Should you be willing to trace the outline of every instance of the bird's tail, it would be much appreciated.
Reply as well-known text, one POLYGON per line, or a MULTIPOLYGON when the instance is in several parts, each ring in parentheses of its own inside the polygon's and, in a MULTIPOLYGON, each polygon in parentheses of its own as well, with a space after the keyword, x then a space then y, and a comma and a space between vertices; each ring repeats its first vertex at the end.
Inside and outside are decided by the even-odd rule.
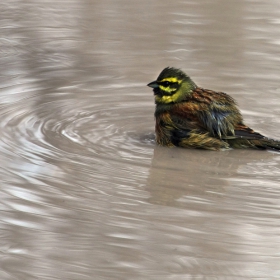
POLYGON ((244 137, 244 138, 227 139, 226 142, 233 148, 246 148, 261 149, 265 150, 266 149, 278 151, 280 151, 280 141, 278 140, 271 139, 264 137, 263 137, 259 139, 249 139, 244 137))
POLYGON ((273 150, 280 151, 280 141, 278 140, 271 139, 264 137, 263 139, 253 140, 251 140, 256 147, 262 149, 268 149, 273 150))

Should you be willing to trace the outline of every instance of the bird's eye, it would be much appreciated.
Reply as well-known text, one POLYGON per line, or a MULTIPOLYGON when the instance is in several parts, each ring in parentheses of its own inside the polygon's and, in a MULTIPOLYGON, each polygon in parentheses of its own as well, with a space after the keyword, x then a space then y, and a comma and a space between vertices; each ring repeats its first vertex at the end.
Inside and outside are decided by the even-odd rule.
POLYGON ((171 85, 171 83, 167 81, 163 81, 165 82, 162 82, 162 85, 165 87, 167 87, 171 85))

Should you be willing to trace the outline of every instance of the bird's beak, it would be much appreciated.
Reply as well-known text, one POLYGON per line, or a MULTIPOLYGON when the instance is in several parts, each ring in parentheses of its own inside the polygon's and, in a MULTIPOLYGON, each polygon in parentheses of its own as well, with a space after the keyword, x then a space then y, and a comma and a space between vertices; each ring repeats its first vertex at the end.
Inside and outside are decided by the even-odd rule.
POLYGON ((157 81, 154 81, 146 85, 152 88, 158 88, 159 87, 159 83, 158 85, 157 81))

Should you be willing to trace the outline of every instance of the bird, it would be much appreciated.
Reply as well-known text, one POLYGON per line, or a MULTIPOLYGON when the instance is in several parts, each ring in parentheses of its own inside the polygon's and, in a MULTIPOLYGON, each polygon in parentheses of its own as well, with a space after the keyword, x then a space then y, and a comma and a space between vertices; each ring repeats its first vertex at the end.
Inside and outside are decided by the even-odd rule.
POLYGON ((237 149, 248 148, 266 150, 266 149, 280 151, 280 141, 268 138, 250 128, 244 123, 242 115, 235 100, 228 94, 221 92, 205 89, 196 85, 190 77, 180 69, 171 67, 167 67, 162 70, 157 79, 147 85, 153 89, 155 100, 155 123, 156 141, 159 145, 171 147, 177 146, 178 147, 212 150, 237 149))

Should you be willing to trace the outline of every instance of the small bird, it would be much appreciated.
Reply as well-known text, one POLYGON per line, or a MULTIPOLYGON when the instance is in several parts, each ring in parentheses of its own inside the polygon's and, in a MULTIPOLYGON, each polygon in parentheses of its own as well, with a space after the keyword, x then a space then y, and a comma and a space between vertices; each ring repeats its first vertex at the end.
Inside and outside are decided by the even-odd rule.
POLYGON ((247 148, 280 150, 280 141, 276 140, 270 139, 253 130, 243 123, 243 118, 238 108, 234 99, 226 93, 213 91, 199 87, 195 84, 189 76, 185 74, 182 70, 171 67, 167 67, 161 72, 156 81, 151 82, 147 86, 153 88, 156 106, 155 113, 155 117, 156 123, 155 127, 157 143, 163 146, 177 146, 187 148, 197 148, 211 150, 216 150, 234 148, 247 148))

